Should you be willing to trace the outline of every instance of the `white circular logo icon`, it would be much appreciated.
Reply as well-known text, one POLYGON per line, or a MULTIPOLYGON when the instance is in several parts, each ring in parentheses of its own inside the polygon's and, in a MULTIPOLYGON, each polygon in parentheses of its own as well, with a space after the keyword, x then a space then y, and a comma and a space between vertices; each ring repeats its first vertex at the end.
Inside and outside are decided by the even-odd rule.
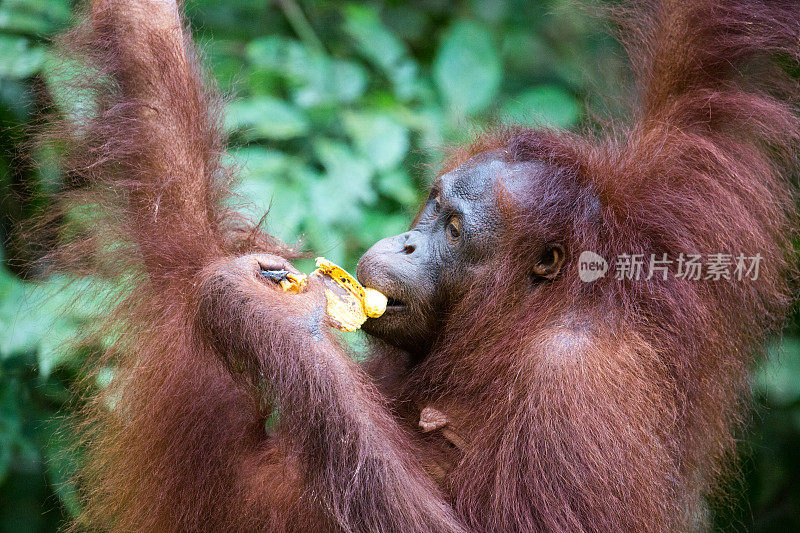
POLYGON ((604 276, 608 270, 608 263, 602 256, 590 251, 585 251, 580 254, 578 263, 579 273, 579 278, 584 282, 592 282, 604 276))

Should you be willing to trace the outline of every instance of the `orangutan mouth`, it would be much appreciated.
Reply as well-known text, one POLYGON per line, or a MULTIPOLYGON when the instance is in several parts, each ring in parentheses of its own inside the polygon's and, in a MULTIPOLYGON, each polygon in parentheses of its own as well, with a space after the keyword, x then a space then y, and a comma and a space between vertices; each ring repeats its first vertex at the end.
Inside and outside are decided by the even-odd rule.
POLYGON ((407 307, 405 303, 397 299, 392 297, 388 297, 386 308, 386 312, 395 312, 403 310, 407 307))

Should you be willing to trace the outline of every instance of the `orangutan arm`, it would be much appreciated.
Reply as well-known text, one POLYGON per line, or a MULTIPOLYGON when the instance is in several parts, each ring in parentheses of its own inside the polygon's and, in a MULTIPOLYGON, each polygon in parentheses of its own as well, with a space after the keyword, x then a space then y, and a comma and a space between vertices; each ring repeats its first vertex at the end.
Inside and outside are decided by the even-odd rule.
POLYGON ((333 341, 323 322, 324 310, 319 290, 288 296, 259 276, 259 262, 287 264, 277 255, 243 255, 249 252, 283 253, 286 248, 253 227, 244 226, 252 241, 238 242, 242 226, 223 204, 229 193, 219 156, 224 145, 218 126, 216 98, 204 83, 175 1, 164 0, 94 0, 90 20, 64 39, 67 52, 88 62, 98 75, 86 81, 96 97, 96 114, 81 118, 79 134, 74 123, 64 123, 70 145, 65 166, 112 195, 113 220, 124 233, 124 246, 113 247, 108 253, 135 252, 125 259, 142 262, 135 270, 134 312, 114 317, 130 348, 119 355, 115 410, 104 410, 101 401, 95 417, 103 435, 88 444, 94 488, 83 520, 101 529, 186 530, 318 529, 329 524, 348 531, 460 531, 452 512, 413 455, 410 444, 382 403, 382 398, 368 378, 333 341), (257 407, 266 388, 281 417, 271 438, 264 429, 264 413, 257 407), (222 362, 242 364, 248 379, 235 381, 222 362))
POLYGON ((306 292, 298 295, 282 292, 278 285, 261 277, 260 271, 292 268, 277 256, 251 255, 237 258, 212 269, 202 288, 198 326, 214 351, 233 369, 240 369, 252 385, 264 384, 278 410, 277 438, 288 444, 292 455, 298 455, 305 487, 341 527, 348 531, 398 531, 433 532, 462 531, 449 507, 414 455, 409 441, 386 408, 382 396, 364 373, 336 343, 328 326, 321 283, 313 278, 306 292))

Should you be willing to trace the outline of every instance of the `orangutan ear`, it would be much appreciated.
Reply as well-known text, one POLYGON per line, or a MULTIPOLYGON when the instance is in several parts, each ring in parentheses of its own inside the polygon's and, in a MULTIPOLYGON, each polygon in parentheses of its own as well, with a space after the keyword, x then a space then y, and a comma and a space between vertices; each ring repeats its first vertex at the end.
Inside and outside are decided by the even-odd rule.
POLYGON ((564 261, 565 255, 563 246, 559 244, 548 244, 544 249, 537 261, 533 267, 532 272, 535 277, 549 279, 554 279, 559 273, 564 261))

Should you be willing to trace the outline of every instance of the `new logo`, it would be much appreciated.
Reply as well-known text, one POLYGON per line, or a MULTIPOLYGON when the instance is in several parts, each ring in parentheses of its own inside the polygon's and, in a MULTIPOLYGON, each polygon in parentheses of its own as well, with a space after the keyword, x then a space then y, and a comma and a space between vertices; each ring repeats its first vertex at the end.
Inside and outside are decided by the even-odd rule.
POLYGON ((579 272, 579 278, 584 282, 592 282, 604 276, 608 270, 608 263, 602 256, 590 251, 585 251, 580 254, 578 262, 579 272))

